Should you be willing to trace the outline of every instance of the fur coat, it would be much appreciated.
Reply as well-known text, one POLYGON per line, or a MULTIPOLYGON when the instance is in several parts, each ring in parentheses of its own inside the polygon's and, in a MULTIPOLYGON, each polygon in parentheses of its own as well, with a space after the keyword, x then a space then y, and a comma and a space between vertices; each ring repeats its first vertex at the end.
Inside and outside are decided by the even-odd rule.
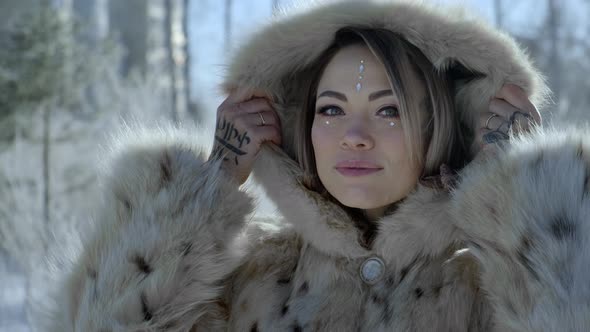
POLYGON ((52 331, 528 331, 590 331, 590 202, 588 178, 590 171, 590 140, 581 134, 540 131, 513 140, 506 147, 479 154, 460 174, 452 192, 418 185, 406 199, 377 222, 377 233, 371 247, 363 245, 362 232, 342 209, 301 185, 302 172, 294 158, 293 115, 301 109, 301 90, 307 67, 330 43, 336 30, 349 25, 384 28, 397 32, 423 51, 439 71, 448 71, 456 81, 455 103, 467 131, 475 129, 477 116, 505 82, 522 86, 536 105, 542 106, 547 89, 525 54, 511 38, 457 9, 434 8, 416 3, 370 3, 361 1, 330 4, 315 4, 292 9, 264 27, 239 49, 230 64, 224 87, 249 86, 272 91, 282 123, 284 148, 264 145, 255 165, 254 175, 279 209, 276 218, 253 218, 256 200, 224 174, 217 161, 206 161, 207 153, 191 133, 177 130, 129 130, 113 150, 110 166, 103 178, 105 198, 98 209, 92 231, 86 232, 80 252, 75 253, 56 301, 52 331))

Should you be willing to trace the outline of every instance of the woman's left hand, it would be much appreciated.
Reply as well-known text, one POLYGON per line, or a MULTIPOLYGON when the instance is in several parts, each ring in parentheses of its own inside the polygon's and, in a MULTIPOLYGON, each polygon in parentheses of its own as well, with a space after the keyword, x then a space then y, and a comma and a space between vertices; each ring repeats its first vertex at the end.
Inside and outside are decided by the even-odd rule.
POLYGON ((529 131, 532 127, 542 125, 541 115, 533 104, 532 104, 524 90, 518 86, 511 84, 505 84, 490 102, 488 111, 480 114, 479 124, 480 128, 477 133, 477 141, 480 147, 482 148, 489 144, 508 139, 510 130, 513 134, 517 134, 529 131))

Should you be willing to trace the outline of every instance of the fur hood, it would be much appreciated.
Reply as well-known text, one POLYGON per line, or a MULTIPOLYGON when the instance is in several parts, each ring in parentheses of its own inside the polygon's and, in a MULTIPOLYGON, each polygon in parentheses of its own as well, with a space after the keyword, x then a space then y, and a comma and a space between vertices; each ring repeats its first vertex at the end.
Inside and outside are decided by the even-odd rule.
POLYGON ((309 1, 285 10, 243 43, 230 61, 229 69, 223 85, 226 90, 239 86, 262 89, 274 96, 283 125, 284 149, 290 157, 294 158, 294 148, 292 123, 296 113, 302 110, 301 88, 309 72, 308 68, 323 51, 332 43, 335 34, 339 29, 352 26, 359 27, 387 29, 400 35, 422 51, 437 70, 450 73, 457 88, 455 93, 456 109, 467 128, 473 129, 480 111, 487 109, 490 98, 506 83, 512 83, 523 88, 537 107, 543 106, 548 90, 541 75, 533 66, 527 55, 510 36, 488 25, 480 18, 471 16, 459 7, 437 7, 417 1, 350 1, 309 1))
MULTIPOLYGON (((541 76, 533 67, 525 52, 507 35, 496 30, 458 8, 439 8, 421 3, 408 1, 388 2, 349 1, 332 3, 317 2, 292 8, 275 18, 238 49, 230 64, 224 86, 228 90, 234 87, 248 87, 266 90, 275 98, 275 106, 282 122, 283 150, 265 145, 255 166, 254 175, 281 212, 303 237, 323 252, 350 257, 360 257, 367 252, 360 243, 364 232, 358 229, 340 207, 305 189, 301 184, 302 171, 296 162, 293 124, 297 113, 303 110, 302 89, 311 64, 331 44, 336 31, 348 26, 388 29, 402 36, 422 51, 438 70, 448 72, 455 81, 455 95, 456 109, 467 131, 474 130, 479 112, 486 110, 490 99, 506 82, 521 86, 538 106, 543 104, 547 90, 541 76)), ((449 220, 440 207, 426 208, 426 204, 441 204, 442 196, 430 189, 420 187, 401 205, 398 212, 379 221, 379 235, 375 242, 388 250, 407 253, 407 257, 399 257, 405 263, 418 253, 439 252, 449 246, 454 231, 452 225, 443 222, 433 223, 433 219, 449 220), (429 210, 438 212, 428 216, 429 210)))

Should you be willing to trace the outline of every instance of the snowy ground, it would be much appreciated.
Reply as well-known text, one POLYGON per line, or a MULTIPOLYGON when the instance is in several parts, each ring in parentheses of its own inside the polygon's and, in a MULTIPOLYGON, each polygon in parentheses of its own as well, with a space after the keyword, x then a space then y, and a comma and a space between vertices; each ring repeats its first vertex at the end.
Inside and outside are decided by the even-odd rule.
POLYGON ((31 330, 26 323, 27 319, 25 310, 26 290, 27 281, 23 271, 12 257, 8 256, 6 252, 0 250, 0 332, 30 332, 31 330))

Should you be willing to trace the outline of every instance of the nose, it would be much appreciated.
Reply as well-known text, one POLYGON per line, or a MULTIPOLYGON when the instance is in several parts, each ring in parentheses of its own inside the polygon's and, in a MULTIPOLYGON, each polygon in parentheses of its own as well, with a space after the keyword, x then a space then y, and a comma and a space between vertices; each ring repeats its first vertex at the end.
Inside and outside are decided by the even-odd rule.
POLYGON ((374 147, 374 140, 371 134, 369 128, 365 124, 361 123, 363 121, 358 121, 357 123, 353 124, 347 128, 341 140, 340 146, 345 149, 362 150, 368 150, 374 147))

